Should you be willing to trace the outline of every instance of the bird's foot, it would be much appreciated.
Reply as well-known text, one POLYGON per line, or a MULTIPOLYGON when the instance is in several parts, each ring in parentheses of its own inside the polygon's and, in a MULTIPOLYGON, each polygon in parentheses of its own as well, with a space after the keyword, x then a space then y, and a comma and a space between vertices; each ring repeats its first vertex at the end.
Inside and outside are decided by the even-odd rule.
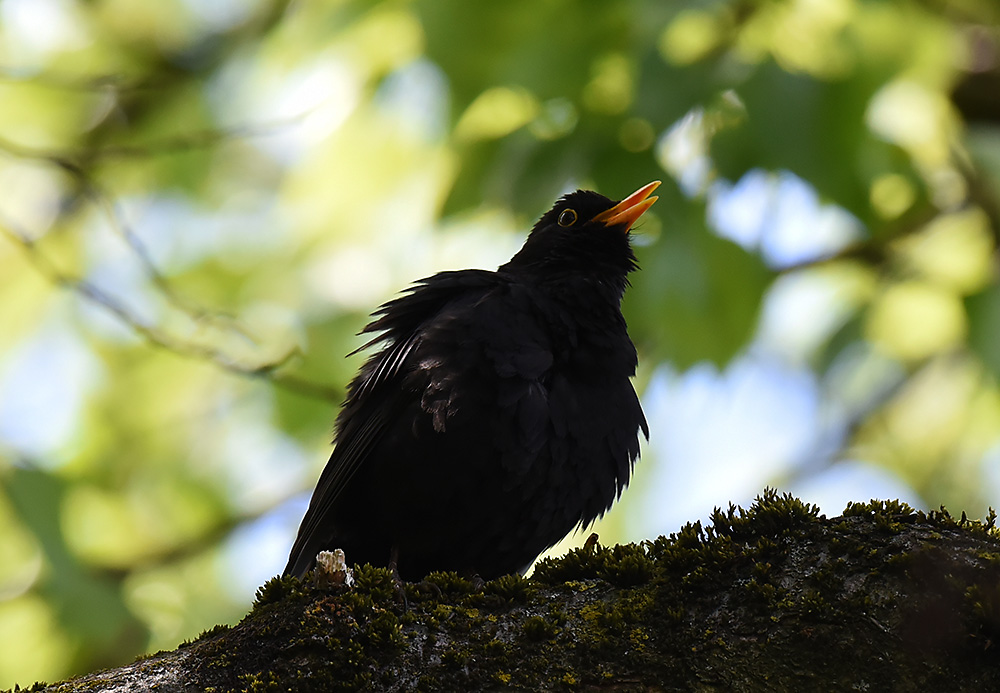
POLYGON ((409 605, 406 594, 406 586, 400 575, 398 568, 398 560, 399 554, 398 547, 393 546, 390 552, 390 559, 388 564, 396 594, 397 601, 403 605, 405 610, 409 611, 409 605))
POLYGON ((474 572, 467 578, 472 584, 472 591, 477 593, 482 591, 486 581, 476 572, 474 572))

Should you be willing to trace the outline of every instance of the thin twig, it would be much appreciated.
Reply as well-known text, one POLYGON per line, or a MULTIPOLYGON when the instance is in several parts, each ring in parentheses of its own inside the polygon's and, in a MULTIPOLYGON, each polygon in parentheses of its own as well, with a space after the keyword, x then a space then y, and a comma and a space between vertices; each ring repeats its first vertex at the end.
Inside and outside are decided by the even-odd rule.
POLYGON ((59 270, 47 256, 39 250, 35 239, 18 229, 6 219, 0 219, 0 231, 22 248, 34 266, 55 285, 71 291, 114 315, 151 345, 162 348, 183 357, 210 362, 224 370, 242 376, 268 379, 276 386, 303 395, 336 402, 339 395, 337 390, 277 372, 299 353, 297 347, 275 361, 252 366, 238 363, 220 350, 210 346, 193 344, 177 341, 154 326, 145 323, 142 319, 100 288, 87 280, 69 275, 59 270))
POLYGON ((259 342, 234 316, 221 312, 207 309, 181 296, 157 267, 144 243, 125 220, 121 212, 108 194, 97 187, 96 183, 88 179, 83 182, 86 194, 107 218, 111 226, 123 239, 137 258, 145 273, 170 305, 196 322, 212 324, 238 335, 256 346, 259 342))
POLYGON ((0 150, 15 157, 47 161, 75 174, 81 173, 81 161, 93 162, 105 159, 120 158, 137 158, 173 154, 210 147, 222 142, 240 139, 250 139, 270 136, 299 123, 315 109, 310 109, 296 115, 263 123, 234 126, 225 129, 209 128, 161 138, 138 144, 116 144, 77 150, 60 150, 35 148, 17 143, 5 138, 0 138, 0 150))
POLYGON ((110 90, 120 93, 127 93, 162 88, 164 85, 146 80, 130 79, 118 74, 109 74, 89 76, 80 76, 41 71, 37 69, 12 67, 8 65, 0 65, 0 82, 28 84, 69 91, 83 91, 88 92, 110 90))
POLYGON ((110 225, 126 242, 153 283, 163 295, 166 301, 176 309, 186 314, 195 322, 212 323, 236 334, 254 344, 258 341, 230 315, 206 309, 181 296, 172 286, 153 261, 145 245, 125 221, 112 197, 99 186, 81 164, 85 159, 89 163, 103 156, 135 156, 176 151, 183 149, 209 146, 223 139, 265 134, 269 130, 277 130, 301 118, 304 114, 293 118, 257 126, 248 126, 242 129, 193 133, 140 146, 125 148, 113 147, 75 152, 34 149, 0 138, 0 150, 16 157, 44 161, 60 168, 76 180, 86 195, 108 219, 110 225))

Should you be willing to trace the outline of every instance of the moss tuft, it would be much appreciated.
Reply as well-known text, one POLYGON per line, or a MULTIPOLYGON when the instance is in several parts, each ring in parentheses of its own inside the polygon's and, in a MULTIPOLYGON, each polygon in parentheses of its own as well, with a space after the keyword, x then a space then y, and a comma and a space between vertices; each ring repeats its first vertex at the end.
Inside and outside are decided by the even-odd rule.
POLYGON ((522 631, 524 635, 528 640, 537 642, 554 639, 559 634, 560 630, 558 626, 541 616, 536 615, 526 619, 522 625, 522 631))
POLYGON ((537 564, 532 579, 545 583, 554 584, 571 582, 578 583, 590 580, 603 580, 620 587, 630 587, 648 582, 655 574, 655 563, 649 552, 650 543, 618 545, 608 547, 596 545, 573 550, 560 559, 545 559, 537 564))
POLYGON ((585 547, 572 550, 560 558, 546 558, 536 563, 532 576, 534 580, 549 584, 556 584, 574 580, 580 581, 597 579, 604 563, 607 559, 606 555, 607 549, 599 546, 585 547))
POLYGON ((447 572, 436 571, 429 574, 424 578, 423 583, 429 586, 432 585, 437 588, 442 596, 463 596, 475 592, 476 586, 472 580, 465 578, 454 572, 449 571, 447 572))
POLYGON ((178 647, 181 648, 188 647, 198 642, 209 639, 213 637, 221 635, 231 630, 231 626, 220 624, 201 633, 198 637, 191 641, 185 641, 178 647))
POLYGON ((901 516, 907 518, 912 518, 926 519, 924 512, 915 510, 906 503, 898 500, 872 500, 866 503, 849 502, 843 513, 843 517, 865 516, 873 518, 879 516, 901 516))
POLYGON ((486 583, 480 593, 483 598, 494 598, 490 602, 510 604, 522 604, 528 601, 536 590, 534 583, 520 575, 515 574, 504 576, 486 583))
POLYGON ((774 537, 783 536, 816 522, 819 518, 819 507, 813 504, 807 504, 787 493, 780 496, 774 488, 765 488, 748 510, 730 504, 728 510, 724 513, 718 508, 712 513, 713 531, 718 536, 728 536, 739 540, 749 537, 774 537))
POLYGON ((1000 585, 993 583, 988 585, 974 584, 967 588, 965 592, 965 597, 971 611, 970 631, 974 637, 981 639, 984 650, 1000 640, 1000 585))
POLYGON ((647 582, 653 577, 655 564, 652 558, 648 555, 646 546, 641 544, 615 545, 610 551, 610 554, 602 567, 599 577, 619 587, 629 587, 643 584, 647 582))
POLYGON ((360 592, 364 592, 369 595, 373 603, 382 604, 395 603, 398 597, 397 587, 391 571, 386 568, 373 566, 366 564, 354 568, 355 589, 360 592))
POLYGON ((267 604, 279 602, 290 596, 302 594, 302 585, 298 578, 290 576, 275 576, 269 580, 257 590, 255 597, 254 608, 259 607, 267 604))

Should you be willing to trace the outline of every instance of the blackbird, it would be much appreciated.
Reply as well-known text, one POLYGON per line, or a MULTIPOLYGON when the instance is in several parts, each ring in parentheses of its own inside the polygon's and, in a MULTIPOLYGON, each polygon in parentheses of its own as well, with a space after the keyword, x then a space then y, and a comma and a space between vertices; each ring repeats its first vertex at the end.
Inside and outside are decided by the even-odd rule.
POLYGON ((433 570, 450 570, 484 579, 527 570, 536 557, 576 527, 585 526, 604 514, 626 486, 639 451, 639 430, 648 438, 648 427, 631 380, 638 358, 620 308, 629 273, 638 267, 629 240, 629 228, 658 198, 649 196, 660 182, 652 182, 618 203, 590 190, 568 193, 537 221, 519 252, 495 272, 480 270, 446 271, 418 281, 399 297, 379 307, 363 332, 377 335, 360 349, 381 345, 352 381, 336 423, 335 449, 319 480, 283 574, 301 576, 314 566, 317 552, 341 548, 351 563, 390 566, 401 580, 417 581, 433 570))

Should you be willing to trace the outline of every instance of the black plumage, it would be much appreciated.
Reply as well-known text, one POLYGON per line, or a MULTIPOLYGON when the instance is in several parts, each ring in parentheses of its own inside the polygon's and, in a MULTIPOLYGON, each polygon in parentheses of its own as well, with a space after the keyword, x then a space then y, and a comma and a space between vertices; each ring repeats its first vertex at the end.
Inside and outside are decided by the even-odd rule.
POLYGON ((381 346, 352 381, 338 419, 334 451, 321 476, 293 547, 284 573, 300 576, 313 567, 318 551, 342 548, 351 564, 395 565, 402 579, 415 580, 434 570, 452 570, 486 579, 526 570, 537 556, 579 525, 585 526, 604 514, 626 486, 639 451, 639 431, 648 437, 647 425, 631 381, 638 360, 619 306, 630 274, 637 266, 628 238, 631 225, 657 198, 648 196, 659 183, 651 183, 619 203, 587 190, 564 195, 534 226, 520 252, 495 272, 476 270, 442 272, 418 282, 401 296, 379 308, 362 332, 377 334, 365 347, 381 346))

